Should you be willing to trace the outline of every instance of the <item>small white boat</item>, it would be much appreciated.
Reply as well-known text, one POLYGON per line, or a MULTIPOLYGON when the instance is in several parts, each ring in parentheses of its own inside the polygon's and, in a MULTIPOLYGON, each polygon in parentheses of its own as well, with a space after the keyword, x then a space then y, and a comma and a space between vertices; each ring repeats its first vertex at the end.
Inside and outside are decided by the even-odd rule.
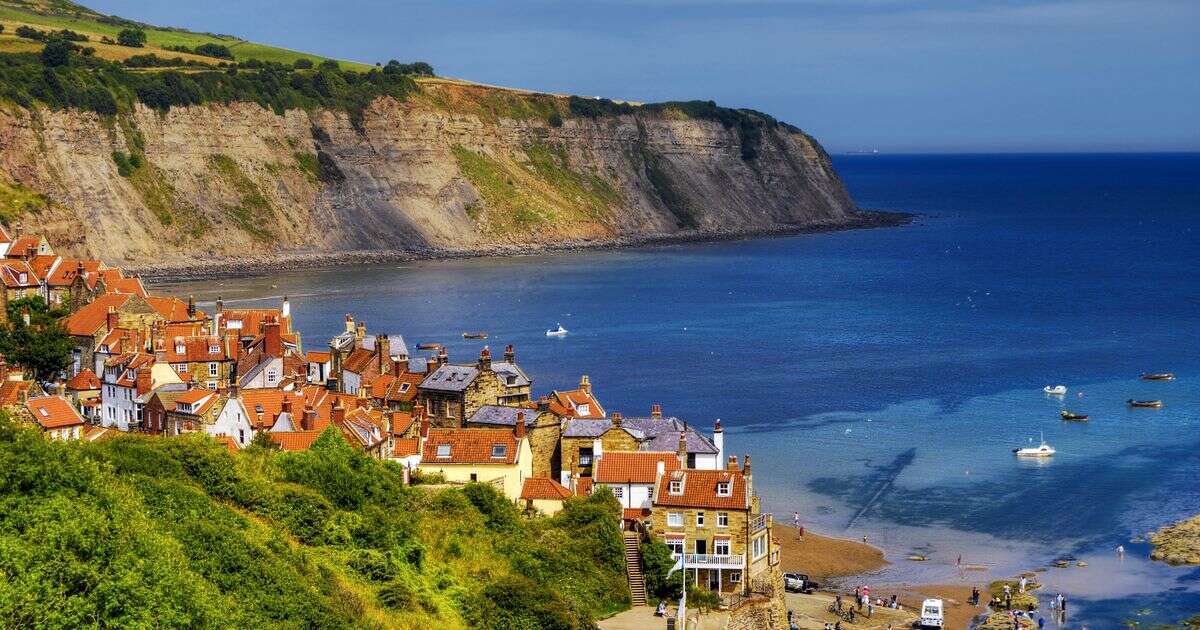
POLYGON ((1043 435, 1039 446, 1035 447, 1016 448, 1012 451, 1019 457, 1049 457, 1055 454, 1056 450, 1045 442, 1043 435))
POLYGON ((547 330, 545 334, 549 337, 559 337, 567 335, 568 331, 559 323, 556 329, 551 330, 547 330))
POLYGON ((1053 395, 1065 395, 1067 392, 1067 387, 1064 385, 1058 385, 1052 386, 1048 385, 1043 388, 1043 390, 1046 394, 1053 395))

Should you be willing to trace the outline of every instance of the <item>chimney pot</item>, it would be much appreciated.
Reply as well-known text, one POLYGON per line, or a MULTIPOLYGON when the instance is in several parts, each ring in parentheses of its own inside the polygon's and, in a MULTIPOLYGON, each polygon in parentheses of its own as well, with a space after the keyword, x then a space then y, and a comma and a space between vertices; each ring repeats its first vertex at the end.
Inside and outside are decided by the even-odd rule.
POLYGON ((614 412, 611 417, 612 425, 615 427, 621 427, 623 419, 622 414, 618 412, 614 412))
POLYGON ((505 349, 504 357, 506 362, 515 364, 515 352, 513 344, 508 344, 505 349))
POLYGON ((662 411, 660 403, 653 403, 651 411, 651 417, 656 418, 662 418, 662 411))
POLYGON ((738 466, 737 458, 735 455, 731 455, 728 457, 727 470, 730 471, 738 471, 738 466))
POLYGON ((518 412, 516 416, 516 421, 514 427, 514 432, 515 436, 518 440, 525 437, 526 432, 525 417, 524 412, 518 412))
POLYGON ((581 376, 581 378, 579 386, 579 390, 589 395, 591 394, 591 387, 589 378, 586 374, 581 376))

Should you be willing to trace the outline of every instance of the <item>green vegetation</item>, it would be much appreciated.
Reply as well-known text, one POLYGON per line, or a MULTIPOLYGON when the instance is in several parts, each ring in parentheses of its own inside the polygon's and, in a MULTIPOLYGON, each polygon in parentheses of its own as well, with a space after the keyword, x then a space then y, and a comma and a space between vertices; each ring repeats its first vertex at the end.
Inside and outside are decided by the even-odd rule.
POLYGON ((32 190, 19 183, 8 181, 6 177, 0 175, 0 222, 10 223, 16 218, 25 213, 37 213, 49 207, 50 201, 42 194, 32 190))
POLYGON ((256 182, 246 175, 231 157, 220 154, 210 156, 210 165, 219 176, 239 194, 239 204, 224 207, 225 212, 241 229, 257 239, 263 241, 270 240, 274 235, 265 225, 271 221, 272 207, 256 182))
POLYGON ((8 302, 6 312, 9 321, 0 327, 0 353, 12 364, 21 365, 31 372, 35 380, 45 383, 51 380, 67 367, 71 357, 72 342, 59 321, 69 313, 62 307, 51 308, 40 295, 16 299, 8 302), (26 325, 24 321, 25 312, 29 314, 30 323, 26 325))
POLYGON ((628 607, 619 527, 619 505, 607 491, 586 499, 570 499, 559 516, 526 518, 491 486, 475 483, 458 490, 405 487, 398 466, 366 458, 346 443, 335 429, 325 432, 309 452, 287 453, 253 446, 235 455, 202 433, 169 439, 126 434, 97 444, 49 441, 4 417, 0 419, 0 498, 5 509, 0 512, 0 627, 257 627, 570 629, 595 628, 592 619, 628 607))
POLYGON ((117 35, 117 43, 123 46, 129 47, 140 48, 145 46, 147 39, 145 31, 134 28, 127 28, 119 31, 117 35))
POLYGON ((649 181, 666 207, 675 216, 679 226, 688 229, 698 227, 697 213, 693 208, 690 202, 676 189, 669 174, 664 170, 657 155, 647 149, 645 143, 641 143, 641 154, 649 181))
POLYGON ((320 179, 320 167, 317 155, 308 153, 298 152, 294 152, 293 156, 300 171, 313 183, 317 183, 320 179))

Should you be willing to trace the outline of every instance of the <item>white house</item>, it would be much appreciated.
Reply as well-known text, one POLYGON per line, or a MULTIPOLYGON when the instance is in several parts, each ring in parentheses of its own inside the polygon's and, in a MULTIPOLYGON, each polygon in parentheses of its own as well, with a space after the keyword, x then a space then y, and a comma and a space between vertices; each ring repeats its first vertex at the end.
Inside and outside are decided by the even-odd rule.
POLYGON ((156 362, 153 356, 144 354, 129 354, 110 360, 105 364, 101 388, 101 403, 100 420, 103 427, 116 427, 123 432, 139 426, 143 417, 143 408, 153 390, 166 386, 185 388, 182 380, 168 364, 156 362))
POLYGON ((625 518, 632 520, 639 520, 643 517, 648 518, 653 499, 654 487, 657 479, 666 472, 679 469, 681 465, 679 453, 659 451, 610 451, 601 453, 594 462, 592 478, 593 488, 603 485, 608 487, 621 504, 625 512, 625 518))

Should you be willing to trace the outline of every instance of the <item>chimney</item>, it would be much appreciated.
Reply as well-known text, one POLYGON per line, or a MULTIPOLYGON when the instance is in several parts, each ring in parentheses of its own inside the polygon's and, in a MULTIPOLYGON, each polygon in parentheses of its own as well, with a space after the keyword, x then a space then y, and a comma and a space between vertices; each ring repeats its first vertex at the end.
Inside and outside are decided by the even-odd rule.
POLYGON ((332 406, 331 421, 337 425, 341 425, 345 419, 345 410, 341 402, 340 398, 335 398, 332 406))
POLYGON ((677 455, 679 459, 680 468, 686 469, 688 461, 686 435, 685 431, 680 431, 679 435, 679 439, 677 447, 677 455))
POLYGON ((538 399, 537 404, 537 411, 540 413, 544 413, 549 411, 549 405, 550 407, 549 399, 543 395, 538 399))
POLYGON ((376 336, 377 371, 382 375, 387 373, 391 358, 390 351, 390 342, 387 334, 380 334, 376 336))
POLYGON ((56 394, 61 397, 65 397, 66 389, 66 385, 65 381, 60 379, 55 383, 56 394))
POLYGON ((437 369, 440 364, 438 358, 430 357, 426 359, 426 373, 431 373, 437 369))
POLYGON ((403 358, 392 360, 392 372, 394 376, 399 377, 407 372, 408 368, 408 361, 403 358))
POLYGON ((264 323, 264 355, 272 357, 283 357, 283 348, 280 324, 273 316, 264 323))
POLYGON ((579 390, 590 396, 592 392, 589 378, 586 374, 581 376, 581 379, 579 385, 579 390))
POLYGON ((364 321, 360 321, 355 324, 355 339, 360 345, 366 335, 366 326, 364 321))
POLYGON ((717 457, 716 461, 719 463, 724 457, 724 447, 723 429, 719 418, 714 422, 713 437, 713 443, 717 450, 717 457))
POLYGON ((140 396, 150 391, 152 383, 150 369, 147 367, 137 369, 135 386, 137 395, 140 396))
POLYGON ((318 414, 316 410, 306 407, 300 421, 300 428, 304 431, 309 431, 314 430, 318 414))
POLYGON ((479 371, 490 371, 491 367, 491 356, 489 347, 485 345, 481 351, 478 363, 479 371))
POLYGON ((282 396, 281 405, 281 414, 285 413, 290 416, 292 411, 291 395, 285 392, 282 396))
POLYGON ((728 457, 728 461, 726 470, 730 472, 735 472, 739 469, 736 455, 731 455, 728 457))
POLYGON ((504 355, 504 359, 507 363, 515 364, 515 352, 513 344, 508 344, 505 349, 504 355))
POLYGON ((281 317, 286 318, 290 318, 290 303, 288 297, 284 296, 282 300, 281 309, 281 317))
POLYGON ((218 296, 215 305, 215 313, 219 314, 223 313, 223 301, 221 296, 218 296))
POLYGON ((665 462, 660 459, 656 463, 656 480, 662 477, 665 473, 665 462))
POLYGON ((662 414, 661 405, 658 403, 653 403, 651 410, 651 418, 662 418, 662 414))
POLYGON ((743 467, 742 472, 746 485, 746 494, 748 501, 753 495, 751 461, 750 456, 747 454, 743 456, 743 467))
POLYGON ((355 333, 355 323, 353 317, 349 314, 345 314, 345 333, 355 333))
POLYGON ((514 434, 517 440, 524 439, 526 432, 525 416, 524 412, 518 412, 516 416, 516 421, 514 427, 514 434))
POLYGON ((8 377, 9 371, 8 365, 3 355, 0 353, 0 381, 6 381, 8 377))
POLYGON ((430 422, 428 417, 422 412, 420 420, 420 434, 419 434, 421 438, 427 438, 429 434, 430 428, 430 422))
POLYGON ((622 425, 622 415, 618 412, 614 412, 611 417, 612 426, 615 428, 620 428, 622 425))
POLYGON ((439 349, 437 357, 437 366, 439 367, 444 365, 448 363, 448 351, 444 346, 439 349))
POLYGON ((106 319, 106 324, 109 332, 118 327, 118 318, 115 307, 109 306, 107 310, 106 319))

